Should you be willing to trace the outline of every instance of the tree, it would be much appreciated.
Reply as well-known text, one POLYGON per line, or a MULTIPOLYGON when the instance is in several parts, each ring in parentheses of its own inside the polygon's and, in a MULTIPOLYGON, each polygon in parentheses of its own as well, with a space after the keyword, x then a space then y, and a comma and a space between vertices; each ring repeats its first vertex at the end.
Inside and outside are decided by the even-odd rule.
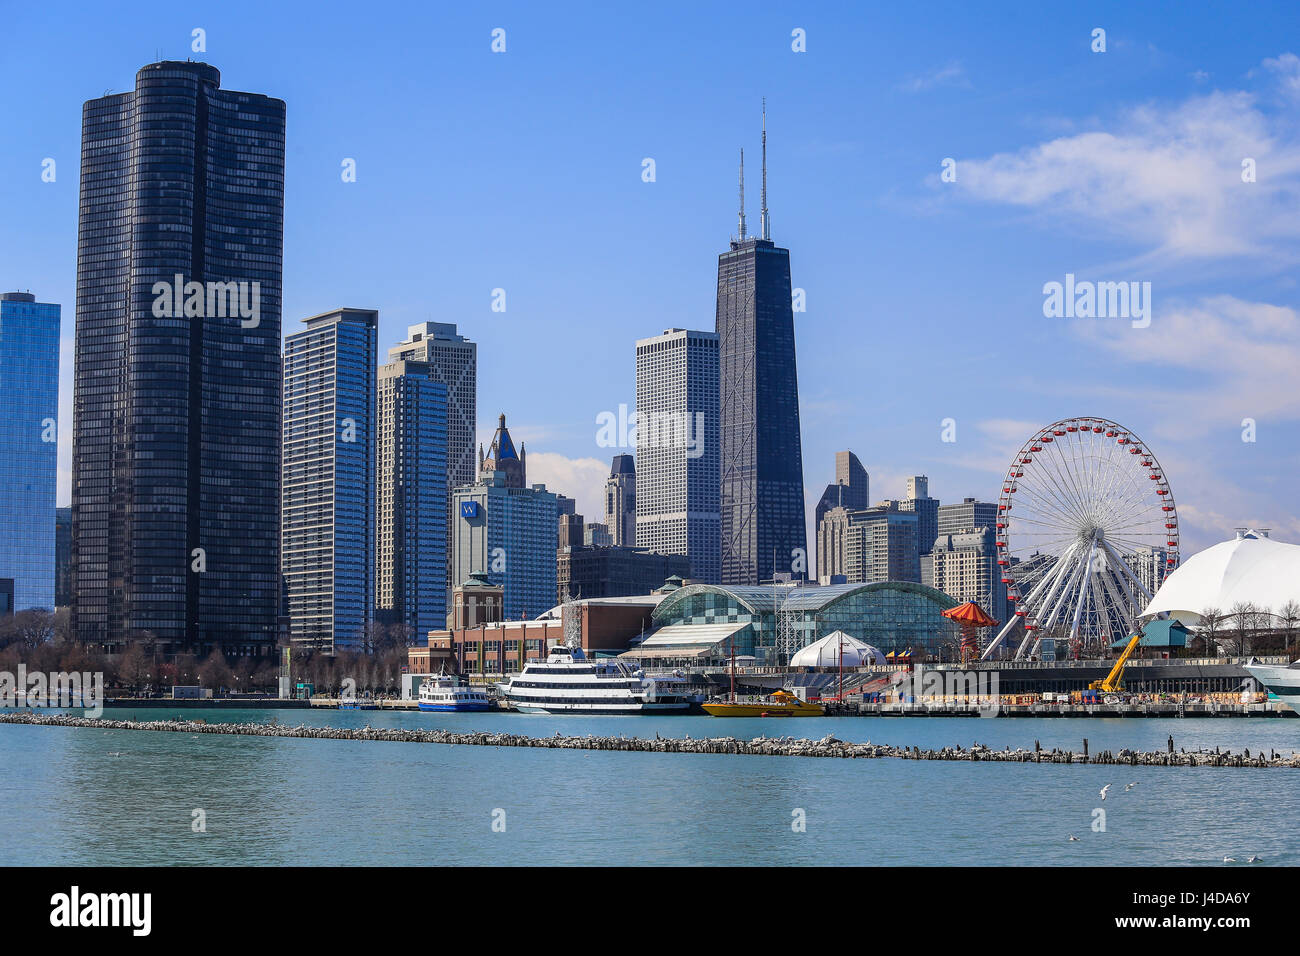
POLYGON ((137 690, 144 684, 151 665, 151 659, 147 656, 139 643, 130 640, 123 652, 118 657, 116 663, 116 672, 118 681, 128 689, 133 691, 137 690))
POLYGON ((1207 607, 1200 613, 1201 625, 1199 632, 1204 644, 1204 653, 1208 656, 1217 655, 1216 644, 1216 637, 1224 625, 1224 614, 1216 607, 1207 607))
POLYGON ((1300 602, 1290 599, 1279 609, 1278 616, 1284 632, 1285 647, 1289 654, 1293 634, 1300 620, 1300 602))
POLYGON ((1236 651, 1239 656, 1249 655, 1250 639, 1251 634, 1258 625, 1259 611, 1255 604, 1249 601, 1238 601, 1231 608, 1229 615, 1233 620, 1233 632, 1236 636, 1236 651))
POLYGON ((210 655, 197 668, 200 685, 214 690, 222 687, 229 687, 233 682, 233 674, 223 653, 219 648, 214 648, 210 655))

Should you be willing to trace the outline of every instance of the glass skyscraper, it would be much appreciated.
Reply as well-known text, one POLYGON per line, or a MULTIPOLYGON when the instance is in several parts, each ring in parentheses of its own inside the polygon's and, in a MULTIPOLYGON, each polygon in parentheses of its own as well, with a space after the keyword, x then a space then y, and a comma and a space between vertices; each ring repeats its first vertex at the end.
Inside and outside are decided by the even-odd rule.
POLYGON ((762 238, 745 236, 742 155, 740 229, 729 250, 718 257, 716 329, 720 342, 720 437, 721 583, 755 585, 772 579, 774 572, 794 572, 796 577, 807 574, 808 568, 798 391, 789 251, 770 242, 764 172, 762 238))
MULTIPOLYGON (((448 478, 447 527, 451 526, 453 519, 450 491, 459 485, 476 481, 475 443, 477 420, 477 344, 459 334, 454 323, 425 322, 408 327, 408 338, 388 350, 389 361, 412 360, 427 363, 429 376, 447 388, 447 474, 448 478)), ((446 583, 449 588, 461 583, 452 579, 451 563, 448 559, 446 583)))
POLYGON ((219 647, 229 656, 260 656, 274 649, 280 603, 281 291, 285 130, 285 103, 267 96, 221 89, 218 69, 199 62, 163 62, 148 64, 137 73, 134 90, 89 101, 83 107, 78 262, 73 479, 74 630, 79 637, 113 653, 135 638, 152 637, 162 653, 184 650, 202 656, 219 647))
POLYGON ((376 592, 375 618, 378 623, 407 627, 408 637, 423 642, 430 630, 444 628, 446 614, 449 391, 429 362, 398 360, 383 365, 378 372, 378 392, 376 592))
POLYGON ((0 598, 0 613, 55 606, 56 547, 55 542, 56 506, 58 377, 61 310, 58 304, 38 303, 31 293, 0 293, 0 579, 4 596, 0 598))
POLYGON ((286 337, 284 361, 284 403, 282 563, 293 644, 331 651, 360 646, 374 606, 375 490, 375 420, 378 312, 372 310, 342 309, 305 319, 306 328, 286 337))
POLYGON ((453 493, 456 510, 453 538, 453 573, 458 584, 477 576, 504 588, 504 618, 510 620, 534 618, 555 606, 557 591, 557 549, 559 508, 556 495, 541 484, 527 486, 526 451, 522 446, 516 451, 502 414, 487 457, 480 462, 478 482, 456 488, 453 493))

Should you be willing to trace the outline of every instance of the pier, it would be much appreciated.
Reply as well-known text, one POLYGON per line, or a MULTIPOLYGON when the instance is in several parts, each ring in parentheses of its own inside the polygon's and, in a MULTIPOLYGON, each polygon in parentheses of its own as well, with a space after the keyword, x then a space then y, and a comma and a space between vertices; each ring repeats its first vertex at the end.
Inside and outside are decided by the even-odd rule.
POLYGON ((1048 764, 1239 768, 1300 768, 1300 755, 1243 751, 1175 750, 1172 737, 1167 751, 1141 752, 1128 749, 1090 753, 1085 739, 1083 752, 1021 748, 996 750, 977 744, 929 750, 912 747, 842 741, 828 734, 819 740, 789 737, 743 740, 732 737, 694 738, 565 736, 538 737, 496 732, 461 732, 391 728, 293 727, 263 724, 219 724, 182 720, 133 721, 26 712, 0 714, 0 724, 77 728, 281 738, 438 744, 442 745, 658 753, 854 759, 887 759, 1048 764))

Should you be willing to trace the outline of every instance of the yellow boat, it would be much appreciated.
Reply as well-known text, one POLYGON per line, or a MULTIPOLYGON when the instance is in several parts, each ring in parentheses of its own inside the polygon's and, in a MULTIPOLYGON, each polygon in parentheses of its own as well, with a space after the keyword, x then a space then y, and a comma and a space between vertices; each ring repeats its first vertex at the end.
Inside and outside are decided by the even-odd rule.
POLYGON ((787 692, 780 690, 770 696, 763 698, 718 700, 707 702, 701 705, 709 715, 722 717, 800 717, 823 716, 826 710, 823 706, 802 700, 787 692))

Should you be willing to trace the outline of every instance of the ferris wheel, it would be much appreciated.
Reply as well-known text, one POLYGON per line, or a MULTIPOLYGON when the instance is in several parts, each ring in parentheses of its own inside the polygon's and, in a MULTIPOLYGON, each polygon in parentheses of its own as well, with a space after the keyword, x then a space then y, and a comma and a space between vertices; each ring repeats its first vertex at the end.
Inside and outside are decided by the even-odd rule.
POLYGON ((1047 660, 1103 648, 1134 633, 1140 614, 1168 573, 1179 565, 1179 541, 1176 505, 1165 472, 1144 442, 1115 422, 1098 418, 1070 418, 1036 431, 1015 456, 1001 487, 996 522, 997 565, 1013 614, 982 655, 986 660, 1010 637, 1023 631, 1015 659, 1037 656, 1047 660))

